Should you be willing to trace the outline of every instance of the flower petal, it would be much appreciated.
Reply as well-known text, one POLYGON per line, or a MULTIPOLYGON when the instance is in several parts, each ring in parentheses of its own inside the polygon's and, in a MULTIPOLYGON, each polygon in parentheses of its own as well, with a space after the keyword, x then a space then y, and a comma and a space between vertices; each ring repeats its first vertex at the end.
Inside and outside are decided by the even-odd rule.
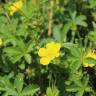
POLYGON ((91 49, 85 57, 88 58, 88 57, 92 58, 96 60, 96 53, 93 53, 91 49))
POLYGON ((41 57, 43 57, 47 55, 47 52, 45 48, 40 48, 38 52, 38 55, 41 57))
POLYGON ((51 43, 46 44, 46 48, 50 48, 49 49, 53 46, 54 46, 55 43, 53 42, 49 42, 51 43))
POLYGON ((44 57, 40 59, 40 63, 43 65, 48 65, 50 62, 51 61, 50 58, 48 58, 44 57))
POLYGON ((89 67, 94 67, 96 65, 94 64, 89 64, 89 67))
POLYGON ((60 55, 60 53, 58 53, 57 52, 56 57, 59 57, 60 55))
POLYGON ((83 67, 88 67, 89 66, 88 63, 84 62, 83 63, 83 67))
POLYGON ((52 43, 48 43, 46 46, 46 49, 49 56, 54 57, 58 57, 57 54, 59 53, 61 46, 61 44, 57 43, 55 43, 51 42, 52 43))
POLYGON ((21 1, 22 0, 18 1, 14 3, 9 7, 10 15, 13 15, 16 11, 20 10, 23 5, 23 2, 21 1))

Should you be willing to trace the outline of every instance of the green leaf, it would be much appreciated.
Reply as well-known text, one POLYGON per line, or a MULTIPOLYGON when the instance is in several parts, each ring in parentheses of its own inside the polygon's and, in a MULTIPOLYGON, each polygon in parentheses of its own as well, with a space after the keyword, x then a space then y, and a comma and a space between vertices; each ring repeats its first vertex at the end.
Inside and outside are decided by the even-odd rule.
POLYGON ((74 85, 69 85, 71 86, 66 87, 66 91, 71 92, 76 92, 81 89, 79 87, 74 85))
POLYGON ((23 53, 26 49, 26 43, 22 40, 24 39, 18 39, 17 41, 17 45, 20 51, 21 50, 23 53))
POLYGON ((26 69, 25 68, 25 63, 23 63, 19 65, 19 68, 22 70, 26 69))
POLYGON ((27 63, 30 64, 32 62, 32 58, 30 54, 25 54, 24 57, 27 63))
POLYGON ((89 7, 91 8, 95 8, 96 6, 96 0, 89 0, 89 5, 90 3, 89 7))
POLYGON ((60 31, 60 26, 55 26, 53 30, 53 36, 55 39, 56 40, 60 42, 62 42, 61 39, 61 31, 60 33, 61 29, 60 31))
POLYGON ((71 54, 75 57, 80 58, 81 56, 81 51, 79 47, 80 46, 73 46, 69 49, 71 50, 71 54))
POLYGON ((4 51, 11 61, 13 63, 17 63, 15 62, 19 61, 23 56, 27 62, 28 63, 30 64, 32 60, 31 56, 28 54, 32 49, 32 44, 28 44, 28 48, 27 46, 26 48, 27 44, 22 41, 24 40, 19 39, 21 40, 17 40, 17 46, 15 47, 8 47, 4 49, 4 51))
POLYGON ((9 55, 13 55, 13 54, 17 55, 22 53, 21 50, 15 47, 8 47, 4 49, 4 52, 8 53, 9 55))
POLYGON ((32 44, 28 44, 27 52, 28 54, 31 50, 32 52, 33 46, 32 44))
POLYGON ((0 90, 7 93, 9 95, 7 96, 11 95, 16 96, 17 94, 16 90, 15 90, 13 85, 12 84, 9 80, 8 76, 3 76, 5 77, 0 77, 0 90))
POLYGON ((19 93, 22 91, 23 85, 23 74, 20 73, 15 77, 14 86, 17 90, 18 94, 19 93))
POLYGON ((70 66, 72 74, 73 73, 75 72, 80 68, 81 64, 82 61, 78 59, 74 58, 74 62, 73 60, 70 66))
POLYGON ((84 15, 80 15, 78 16, 77 16, 75 21, 77 25, 78 25, 82 26, 87 27, 87 23, 85 22, 86 18, 84 15))
POLYGON ((65 41, 66 41, 66 37, 69 30, 71 29, 72 23, 69 22, 65 24, 61 33, 61 38, 65 41))
POLYGON ((26 27, 24 26, 27 26, 27 23, 22 23, 16 31, 16 35, 19 36, 24 36, 26 32, 26 27))
POLYGON ((77 94, 74 96, 83 96, 84 92, 89 92, 90 91, 91 92, 89 85, 88 87, 89 76, 83 76, 82 80, 80 77, 78 80, 73 80, 71 84, 70 82, 70 86, 69 84, 66 88, 68 92, 75 92, 77 94), (86 89, 87 89, 87 90, 86 91, 86 89))
POLYGON ((18 48, 14 47, 8 47, 4 49, 4 51, 9 58, 13 63, 15 63, 20 60, 23 56, 24 53, 18 48))
POLYGON ((84 90, 81 90, 77 92, 76 95, 77 96, 83 96, 84 92, 84 90))
POLYGON ((27 96, 31 95, 31 96, 35 95, 36 92, 39 91, 39 87, 36 85, 31 84, 27 86, 23 89, 23 90, 21 94, 23 96, 27 96))
POLYGON ((90 31, 88 35, 89 40, 95 43, 96 43, 96 30, 92 31, 90 31))
POLYGON ((59 91, 56 87, 50 88, 52 87, 48 87, 46 93, 47 96, 59 96, 59 91))

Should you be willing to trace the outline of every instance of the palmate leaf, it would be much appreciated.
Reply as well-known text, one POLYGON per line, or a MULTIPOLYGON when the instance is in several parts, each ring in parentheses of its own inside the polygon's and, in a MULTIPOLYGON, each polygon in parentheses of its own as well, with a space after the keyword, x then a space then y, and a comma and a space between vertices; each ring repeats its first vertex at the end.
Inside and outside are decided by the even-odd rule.
POLYGON ((21 23, 23 24, 19 25, 19 27, 16 31, 16 36, 25 36, 26 32, 27 32, 27 28, 28 24, 26 23, 21 23), (26 26, 26 27, 25 28, 25 26, 26 26))
POLYGON ((24 57, 27 63, 30 64, 32 60, 32 58, 30 54, 25 54, 24 57))
POLYGON ((17 40, 15 36, 12 32, 9 32, 11 31, 7 29, 11 29, 7 26, 5 28, 5 25, 2 25, 1 27, 0 34, 4 39, 5 40, 5 44, 9 43, 9 41, 12 45, 16 45, 16 42, 17 40), (6 34, 5 35, 5 33, 6 33, 6 34))
POLYGON ((76 72, 80 67, 82 63, 82 55, 80 54, 82 54, 80 49, 79 46, 75 45, 70 47, 71 54, 72 56, 70 58, 71 62, 70 63, 70 68, 72 73, 76 72))
POLYGON ((72 63, 70 65, 71 73, 74 73, 75 72, 80 68, 81 64, 82 61, 77 58, 72 58, 76 60, 72 61, 72 63))
POLYGON ((39 92, 39 87, 37 85, 31 84, 27 86, 23 89, 23 90, 21 94, 21 96, 34 96, 35 95, 38 90, 39 92))
MULTIPOLYGON (((33 16, 31 15, 35 15, 31 13, 35 12, 33 11, 37 9, 36 8, 35 9, 32 3, 32 0, 29 0, 29 2, 26 2, 26 6, 25 4, 21 10, 24 12, 20 14, 23 14, 23 17, 25 14, 26 20, 31 20, 29 19, 33 16), (27 8, 27 6, 28 6, 28 7, 27 8), (30 9, 31 9, 31 10, 30 11, 30 9), (29 10, 29 11, 28 12, 28 10, 29 10)), ((36 7, 36 6, 35 5, 35 7, 36 7)))
POLYGON ((71 92, 76 92, 81 89, 77 86, 71 85, 67 87, 66 86, 66 91, 71 92))
POLYGON ((85 92, 90 92, 91 91, 91 87, 88 85, 89 77, 90 76, 85 76, 81 79, 83 80, 79 79, 80 80, 74 80, 74 83, 71 84, 66 87, 66 90, 69 92, 75 92, 76 93, 75 96, 83 96, 85 92))
POLYGON ((25 42, 21 39, 21 38, 17 40, 17 46, 15 47, 18 47, 22 52, 26 51, 26 49, 27 47, 25 42))
POLYGON ((3 50, 12 62, 15 63, 21 59, 23 57, 25 57, 25 59, 27 63, 31 63, 31 55, 29 53, 32 49, 32 44, 27 44, 22 41, 23 40, 18 40, 17 42, 17 46, 15 47, 8 47, 3 49, 5 50, 3 50))
POLYGON ((80 50, 79 46, 75 45, 76 46, 71 46, 70 49, 71 53, 74 57, 81 58, 81 48, 80 50))
POLYGON ((8 21, 8 19, 6 23, 2 22, 0 28, 0 35, 4 38, 4 42, 5 44, 10 43, 13 45, 16 45, 16 37, 15 33, 17 28, 18 23, 18 19, 11 19, 9 24, 8 21))
POLYGON ((4 96, 14 96, 12 95, 16 96, 17 94, 16 90, 15 90, 13 85, 12 84, 11 82, 10 84, 9 78, 6 76, 2 77, 0 77, 0 88, 1 90, 0 91, 2 91, 6 93, 6 95, 4 96))
POLYGON ((90 3, 89 7, 91 8, 95 8, 96 6, 96 0, 89 0, 89 5, 90 3))
POLYGON ((39 87, 37 85, 33 84, 28 85, 23 88, 24 83, 23 78, 24 80, 23 74, 20 73, 17 75, 16 76, 13 84, 13 81, 12 83, 8 76, 6 76, 0 77, 0 91, 4 93, 2 96, 34 96, 35 95, 38 90, 39 92, 39 87))
POLYGON ((77 92, 75 96, 83 96, 84 92, 84 90, 81 90, 77 92))
POLYGON ((20 73, 15 77, 14 86, 17 90, 20 95, 21 90, 22 92, 23 85, 23 81, 24 77, 23 79, 23 74, 20 73))
POLYGON ((9 58, 13 63, 15 63, 22 58, 22 57, 24 53, 18 48, 12 47, 8 47, 4 49, 4 51, 9 58))
POLYGON ((61 34, 60 34, 60 31, 59 34, 57 33, 56 35, 57 37, 60 40, 60 37, 62 41, 64 40, 64 41, 66 41, 66 37, 68 32, 69 32, 69 30, 77 30, 77 26, 79 25, 79 26, 87 27, 87 24, 85 20, 86 20, 86 16, 85 15, 78 15, 78 16, 76 16, 76 12, 72 12, 72 13, 70 13, 70 16, 71 18, 69 18, 67 23, 65 23, 65 25, 64 25, 63 30, 61 31, 61 34), (60 35, 62 35, 60 36, 60 35), (60 34, 60 35, 59 35, 60 34))
POLYGON ((78 25, 82 26, 87 27, 87 23, 85 22, 86 18, 84 15, 80 15, 78 16, 77 16, 75 21, 77 25, 78 25))
POLYGON ((81 89, 77 92, 76 96, 83 96, 85 92, 91 92, 91 88, 88 84, 89 80, 89 76, 84 76, 81 82, 82 82, 81 86, 80 87, 81 89))
POLYGON ((72 25, 70 26, 71 30, 75 30, 74 29, 76 30, 76 28, 79 24, 79 26, 87 27, 87 24, 85 20, 86 20, 86 16, 84 15, 78 15, 78 17, 76 11, 72 12, 70 14, 71 18, 67 21, 72 25))
POLYGON ((46 93, 47 96, 59 96, 59 91, 56 87, 50 88, 52 87, 48 87, 46 93))

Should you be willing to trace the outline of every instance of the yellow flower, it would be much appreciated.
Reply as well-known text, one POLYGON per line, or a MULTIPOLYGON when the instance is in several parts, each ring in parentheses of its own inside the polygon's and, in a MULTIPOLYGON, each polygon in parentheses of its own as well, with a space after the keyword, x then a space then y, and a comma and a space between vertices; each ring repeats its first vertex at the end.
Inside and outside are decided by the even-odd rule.
MULTIPOLYGON (((94 51, 93 53, 91 49, 88 53, 88 54, 85 55, 85 59, 90 58, 94 59, 95 61, 96 59, 96 53, 94 51)), ((83 67, 94 67, 96 65, 94 64, 90 64, 87 62, 83 61, 83 67)))
POLYGON ((3 43, 2 38, 0 38, 0 47, 3 43))
POLYGON ((46 46, 46 48, 40 48, 38 52, 38 54, 41 58, 40 59, 40 63, 43 65, 48 65, 51 61, 52 60, 56 57, 58 57, 60 55, 60 51, 59 53, 61 46, 61 44, 60 43, 50 42, 52 43, 48 43, 46 46))
POLYGON ((42 57, 47 55, 46 49, 44 48, 40 48, 38 52, 38 54, 41 58, 42 57))
POLYGON ((19 0, 21 1, 14 2, 9 8, 9 12, 11 13, 8 14, 12 15, 16 12, 21 9, 23 5, 23 1, 19 0))
POLYGON ((47 57, 42 57, 40 60, 40 64, 44 65, 48 65, 51 61, 51 59, 47 57))

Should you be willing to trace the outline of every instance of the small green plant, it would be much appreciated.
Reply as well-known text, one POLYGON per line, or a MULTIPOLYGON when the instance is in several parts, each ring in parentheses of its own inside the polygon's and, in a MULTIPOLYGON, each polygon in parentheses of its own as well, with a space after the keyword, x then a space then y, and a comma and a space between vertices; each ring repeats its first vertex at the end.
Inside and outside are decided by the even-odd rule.
POLYGON ((18 73, 20 74, 16 75, 15 79, 13 83, 11 82, 10 81, 11 78, 7 77, 9 76, 0 77, 0 91, 4 92, 3 96, 26 96, 27 95, 34 96, 34 95, 39 89, 39 87, 33 84, 30 84, 26 86, 25 84, 24 86, 24 78, 23 74, 18 73), (24 88, 22 87, 25 86, 24 88))
POLYGON ((96 0, 39 0, 2 0, 0 2, 0 96, 96 96, 96 68, 96 11, 96 0))

